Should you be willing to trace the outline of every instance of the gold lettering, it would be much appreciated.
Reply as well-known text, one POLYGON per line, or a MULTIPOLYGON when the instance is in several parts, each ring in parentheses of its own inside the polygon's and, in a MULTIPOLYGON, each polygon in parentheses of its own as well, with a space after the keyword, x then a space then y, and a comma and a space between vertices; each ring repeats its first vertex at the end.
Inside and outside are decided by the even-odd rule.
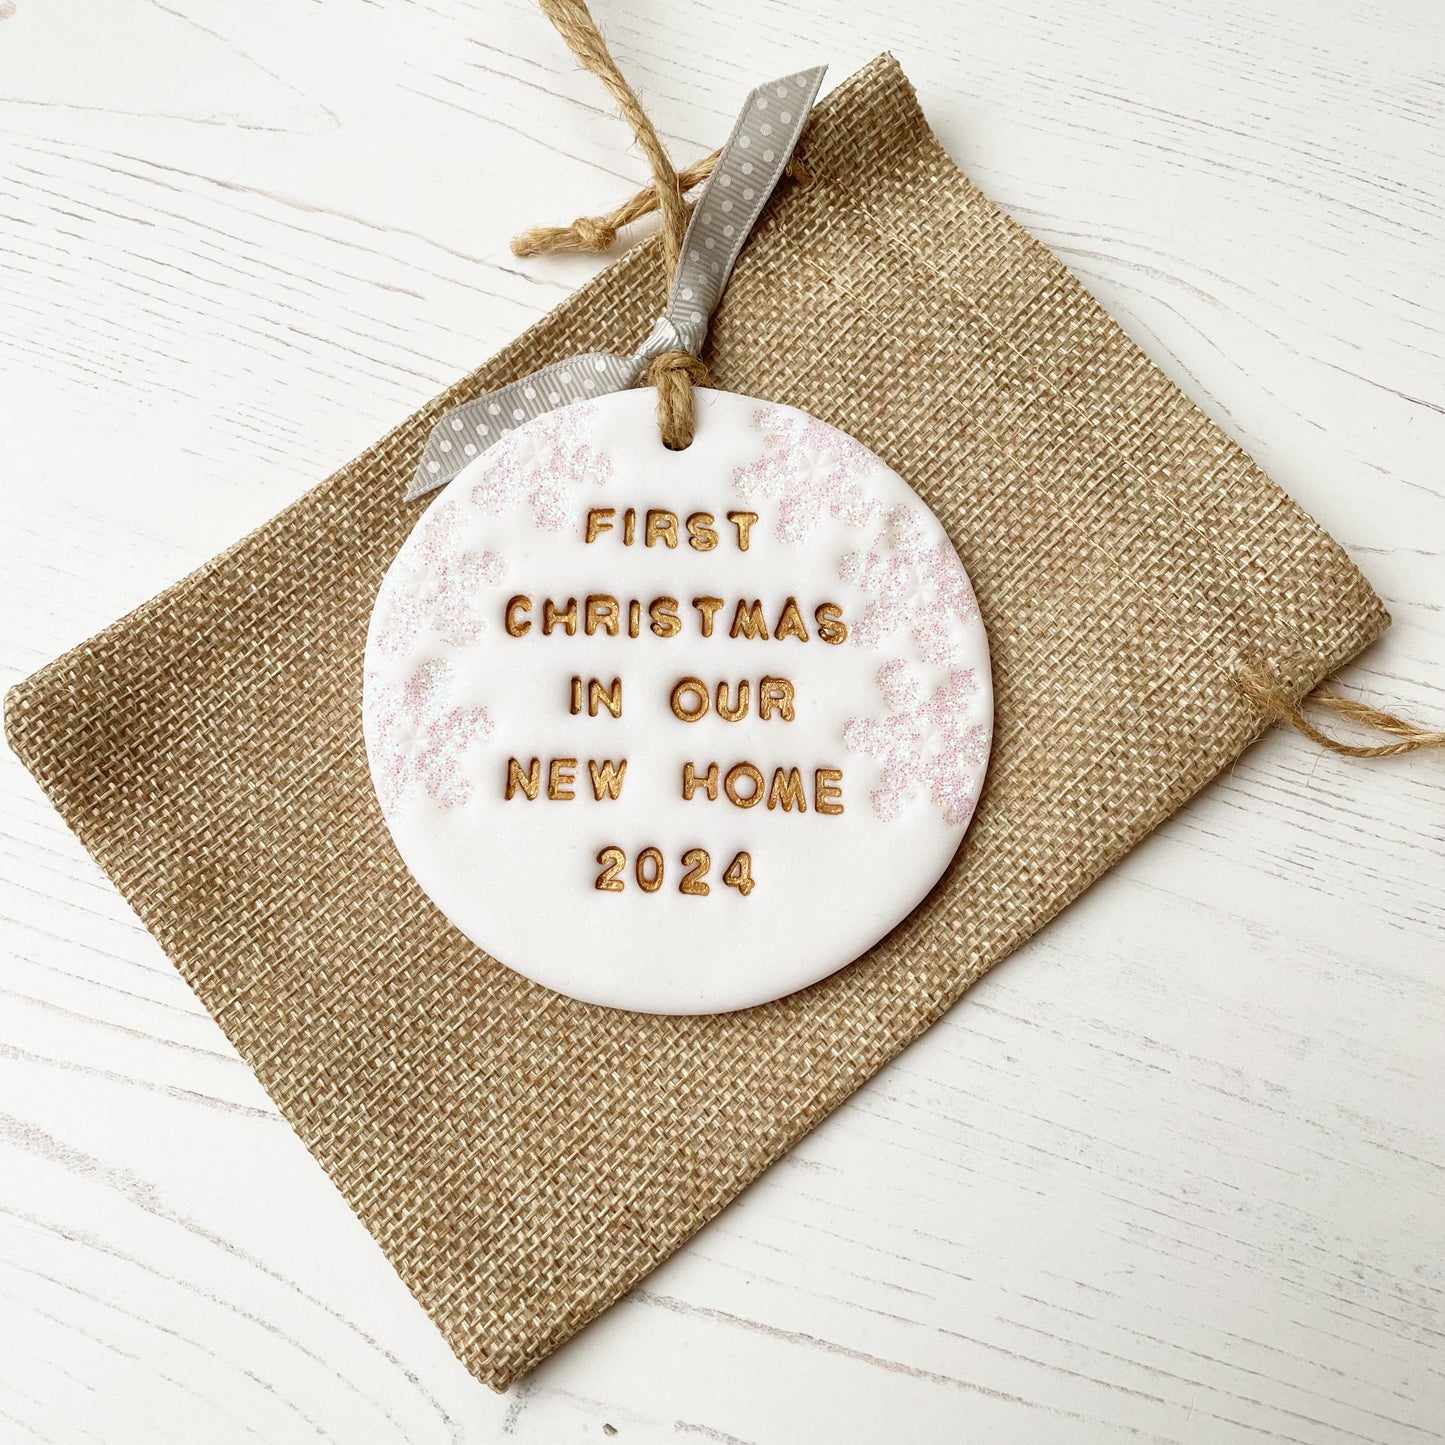
POLYGON ((785 604, 780 614, 774 633, 775 639, 781 640, 787 637, 793 637, 805 642, 809 640, 809 634, 796 599, 790 596, 786 600, 785 604))
POLYGON ((588 682, 588 716, 597 717, 600 707, 605 707, 614 718, 620 717, 622 713, 622 683, 620 677, 614 677, 610 686, 605 688, 599 679, 591 678, 588 682))
POLYGON ((648 611, 652 633, 660 637, 674 637, 681 631, 681 620, 677 610, 679 606, 678 599, 672 597, 665 596, 654 599, 649 605, 648 611))
POLYGON ((557 625, 562 625, 568 636, 575 635, 578 621, 578 606, 575 598, 569 598, 565 607, 559 611, 551 598, 542 600, 542 627, 544 635, 550 636, 557 625))
POLYGON ((626 862, 626 854, 617 846, 610 846, 601 850, 596 856, 596 863, 603 865, 603 870, 596 879, 595 886, 598 891, 623 892, 626 886, 619 875, 626 862))
POLYGON ((709 706, 709 696, 706 688, 700 679, 693 677, 685 677, 674 686, 670 697, 671 709, 676 717, 685 722, 694 722, 700 719, 707 713, 709 706), (691 705, 684 705, 683 700, 690 692, 697 700, 691 705))
POLYGON ((815 808, 818 813, 824 815, 841 815, 844 811, 841 788, 835 785, 840 784, 843 776, 842 771, 834 768, 820 768, 815 771, 815 808))
POLYGON ((718 795, 719 779, 719 765, 715 762, 709 765, 702 779, 698 778, 693 763, 684 763, 682 769, 682 796, 685 801, 690 801, 698 788, 703 787, 709 800, 716 800, 718 795))
POLYGON ((686 524, 690 547, 699 552, 706 552, 714 549, 718 544, 719 536, 714 524, 714 515, 706 512, 692 513, 687 519, 686 524))
POLYGON ((623 541, 625 546, 634 545, 636 532, 636 511, 632 508, 627 508, 624 513, 623 541))
POLYGON ((785 722, 794 721, 794 687, 791 681, 783 677, 763 676, 759 686, 759 716, 761 720, 768 720, 776 708, 785 722))
POLYGON ((841 607, 833 603, 824 603, 817 607, 814 614, 820 639, 826 643, 836 645, 843 643, 848 638, 848 627, 843 623, 841 607))
POLYGON ((735 527, 737 535, 737 544, 740 551, 749 551, 750 539, 750 528, 759 521, 759 514, 747 511, 728 511, 727 518, 735 527))
POLYGON ((531 620, 523 620, 519 614, 530 612, 533 600, 528 596, 519 594, 509 599, 505 611, 505 629, 509 636, 520 637, 531 629, 531 620))
POLYGON ((600 626, 612 637, 618 636, 620 624, 620 605, 615 597, 605 594, 590 594, 586 599, 584 628, 586 635, 592 636, 600 626))
POLYGON ((730 637, 735 638, 742 636, 750 639, 769 640, 769 634, 760 601, 756 600, 749 603, 740 598, 736 605, 735 614, 730 631, 730 637))
POLYGON ((569 710, 572 715, 580 714, 582 707, 582 678, 574 675, 571 680, 570 695, 570 705, 569 710))
POLYGON ((740 762, 730 769, 724 779, 724 789, 730 802, 741 808, 751 808, 763 799, 765 788, 763 776, 758 768, 747 762, 740 762), (740 779, 748 779, 752 785, 752 791, 747 794, 738 793, 737 784, 740 779))
POLYGON ((729 688, 727 682, 719 682, 717 687, 716 702, 716 710, 719 716, 730 722, 741 720, 748 713, 750 698, 750 683, 744 679, 738 685, 737 702, 735 708, 730 700, 729 688))
POLYGON ((664 872, 664 861, 661 851, 653 845, 645 848, 638 854, 634 869, 636 880, 640 888, 647 893, 653 893, 659 890, 662 885, 664 872))
POLYGON ((711 858, 707 850, 700 848, 693 848, 686 851, 682 857, 683 865, 689 870, 684 876, 679 886, 680 893, 692 896, 708 896, 710 892, 709 886, 704 880, 711 866, 711 858))
POLYGON ((572 800, 575 796, 571 786, 575 781, 575 770, 577 766, 577 758, 552 758, 548 772, 548 799, 553 800, 572 800))
POLYGON ((796 766, 785 771, 781 766, 775 769, 767 800, 767 807, 770 811, 779 806, 786 812, 796 807, 800 813, 807 813, 805 787, 801 773, 796 766))
POLYGON ((723 607, 724 603, 722 598, 706 596, 692 598, 692 604, 699 613, 701 621, 701 636, 710 638, 713 634, 713 623, 716 612, 723 607))
POLYGON ((660 540, 670 549, 674 549, 678 546, 677 515, 671 511, 648 509, 646 516, 645 546, 651 547, 660 540))
POLYGON ((586 522, 585 543, 591 544, 603 533, 613 529, 612 519, 615 515, 615 508, 593 508, 588 510, 586 522))
POLYGON ((627 768, 627 760, 623 759, 615 766, 611 760, 602 760, 600 768, 596 760, 588 760, 588 768, 596 802, 602 801, 605 796, 615 801, 619 798, 627 768))
POLYGON ((528 769, 525 773, 516 758, 509 758, 504 800, 510 800, 520 788, 527 799, 534 800, 538 797, 540 782, 540 759, 533 757, 530 762, 528 769))
POLYGON ((751 855, 745 851, 739 851, 723 874, 724 885, 736 888, 742 896, 747 897, 757 885, 751 875, 751 855))

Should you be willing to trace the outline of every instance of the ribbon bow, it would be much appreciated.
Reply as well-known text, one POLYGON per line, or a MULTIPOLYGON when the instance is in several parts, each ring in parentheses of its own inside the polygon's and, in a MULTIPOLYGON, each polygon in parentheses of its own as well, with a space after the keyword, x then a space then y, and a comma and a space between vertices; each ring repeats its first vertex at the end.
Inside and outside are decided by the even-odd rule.
POLYGON ((560 361, 447 411, 432 429, 405 499, 411 501, 447 484, 474 458, 510 430, 562 405, 632 386, 655 358, 671 351, 698 355, 711 317, 746 240, 784 170, 808 116, 827 67, 817 66, 767 83, 751 91, 700 195, 681 242, 667 305, 638 349, 630 355, 607 352, 587 353, 560 361))

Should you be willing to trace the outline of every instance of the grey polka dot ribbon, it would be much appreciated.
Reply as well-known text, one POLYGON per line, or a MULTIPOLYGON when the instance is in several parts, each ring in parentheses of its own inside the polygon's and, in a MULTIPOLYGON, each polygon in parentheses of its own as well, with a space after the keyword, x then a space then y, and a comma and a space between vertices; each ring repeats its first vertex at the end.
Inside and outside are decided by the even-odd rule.
POLYGON ((474 458, 511 429, 567 403, 631 387, 657 355, 678 349, 696 355, 703 344, 709 321, 750 232, 784 170, 808 116, 827 67, 818 66, 767 83, 751 91, 714 168, 700 194, 686 231, 667 307, 639 348, 631 356, 607 352, 587 353, 561 361, 447 411, 432 430, 405 498, 411 502, 447 484, 474 458))

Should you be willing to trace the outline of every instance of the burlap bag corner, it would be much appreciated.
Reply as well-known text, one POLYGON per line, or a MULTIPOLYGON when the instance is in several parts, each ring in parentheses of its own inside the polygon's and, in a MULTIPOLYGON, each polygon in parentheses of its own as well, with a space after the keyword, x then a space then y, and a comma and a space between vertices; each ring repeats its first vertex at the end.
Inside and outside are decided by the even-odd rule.
POLYGON ((821 102, 802 143, 812 185, 784 184, 747 249, 714 324, 709 358, 718 385, 796 405, 856 435, 912 483, 945 522, 974 580, 994 653, 998 732, 988 785, 964 849, 922 907, 864 959, 808 991, 748 1012, 712 1018, 647 1017, 590 1007, 551 994, 494 963, 447 926, 396 858, 371 791, 360 733, 361 655, 379 579, 417 516, 400 498, 429 427, 445 407, 577 350, 634 348, 662 306, 662 273, 655 245, 635 249, 501 353, 253 535, 12 691, 5 716, 10 743, 163 946, 471 1371, 502 1389, 645 1275, 965 991, 1241 752, 1261 725, 1230 679, 1240 656, 1260 656, 1300 691, 1337 669, 1387 626, 1385 610, 1337 545, 1148 362, 1050 253, 980 195, 937 145, 896 62, 881 56, 821 102))

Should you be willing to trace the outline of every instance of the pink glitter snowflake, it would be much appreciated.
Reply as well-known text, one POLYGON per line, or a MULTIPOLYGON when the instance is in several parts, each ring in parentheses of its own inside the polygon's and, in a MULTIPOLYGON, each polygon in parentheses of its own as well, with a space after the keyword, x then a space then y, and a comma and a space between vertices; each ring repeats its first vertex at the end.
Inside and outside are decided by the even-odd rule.
POLYGON ((455 808, 467 802, 473 787, 467 768, 473 748, 491 734, 494 726, 484 706, 460 707, 450 704, 455 678, 451 666, 441 659, 424 661, 401 687, 381 683, 377 677, 368 678, 368 691, 375 691, 372 744, 378 795, 385 812, 399 812, 424 795, 443 808, 455 808))
POLYGON ((855 582, 869 595, 852 635, 859 644, 876 648, 884 639, 900 631, 911 632, 925 661, 948 667, 958 661, 967 624, 978 616, 977 604, 963 566, 948 539, 930 541, 917 509, 899 505, 888 512, 882 530, 866 552, 853 552, 844 557, 838 571, 842 580, 855 582))
POLYGON ((379 650, 393 656, 403 651, 430 627, 447 643, 460 645, 477 640, 491 626, 483 609, 483 590, 500 582, 506 567, 499 553, 462 549, 465 524, 458 499, 448 498, 426 519, 415 542, 404 555, 402 585, 393 589, 390 611, 376 636, 379 650))
POLYGON ((971 720, 971 705, 980 690, 973 669, 954 670, 929 698, 917 673, 909 664, 897 659, 882 666, 876 679, 890 712, 882 718, 848 719, 843 733, 846 748, 874 757, 882 766, 881 785, 870 794, 876 816, 887 822, 896 817, 921 788, 942 811, 944 822, 954 827, 968 824, 976 805, 991 741, 990 727, 971 720))
POLYGON ((753 414, 753 423, 763 434, 767 446, 763 457, 734 471, 734 488, 746 498, 765 497, 779 501, 776 537, 789 544, 807 540, 821 516, 829 514, 855 527, 871 522, 881 505, 869 493, 866 474, 881 466, 876 457, 854 439, 827 424, 790 409, 764 406, 753 414))
POLYGON ((576 490, 585 480, 601 486, 611 478, 611 459, 589 444, 587 424, 596 409, 589 403, 576 403, 543 415, 504 435, 486 453, 485 470, 470 492, 474 504, 494 514, 523 501, 530 507, 537 527, 558 532, 576 521, 576 490))

